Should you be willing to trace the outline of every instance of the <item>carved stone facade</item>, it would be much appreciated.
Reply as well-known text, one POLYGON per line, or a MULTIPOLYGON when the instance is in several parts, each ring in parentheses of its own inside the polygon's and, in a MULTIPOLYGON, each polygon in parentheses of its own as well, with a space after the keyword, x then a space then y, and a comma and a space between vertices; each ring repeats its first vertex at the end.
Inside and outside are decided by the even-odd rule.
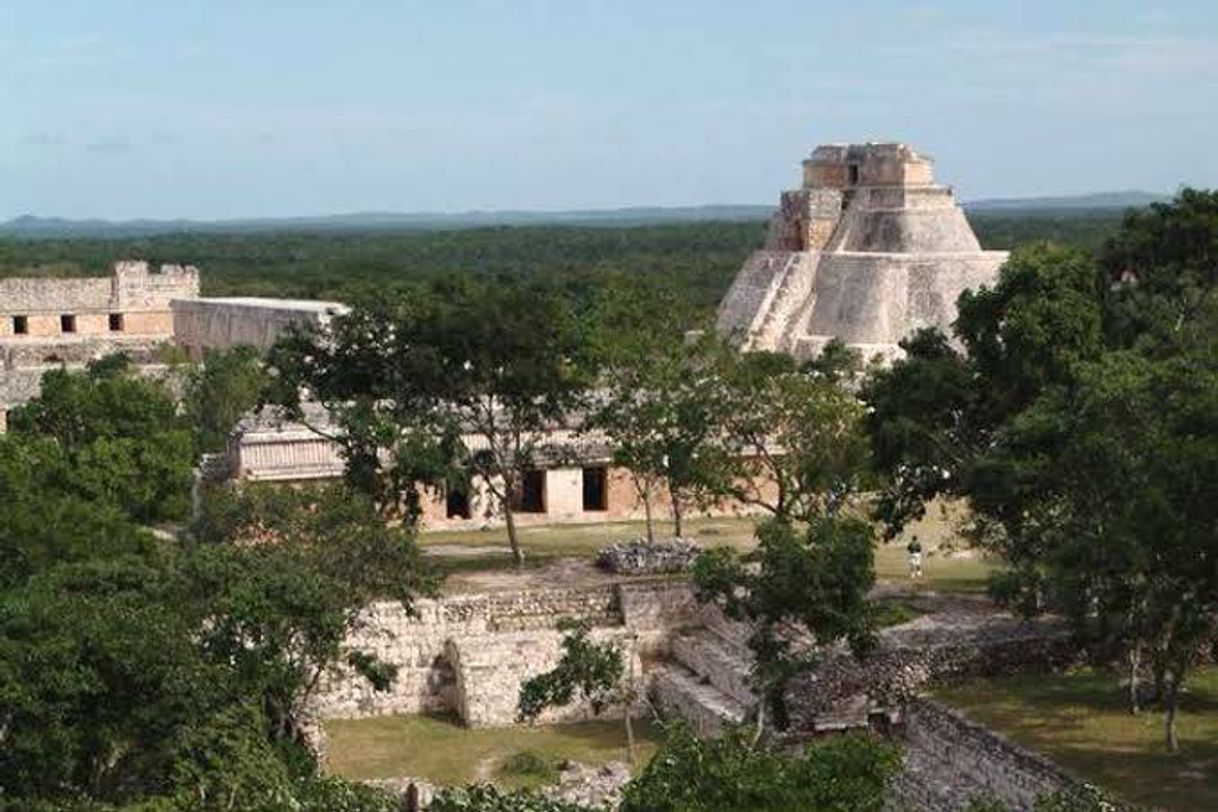
POLYGON ((955 302, 961 291, 994 281, 1007 253, 982 250, 950 188, 934 183, 931 159, 900 143, 818 146, 803 164, 803 185, 783 194, 771 221, 766 246, 748 258, 718 310, 717 329, 735 336, 743 349, 783 351, 802 359, 815 356, 832 338, 839 338, 869 358, 876 355, 889 359, 900 354, 898 342, 920 327, 948 328, 955 317, 955 302))

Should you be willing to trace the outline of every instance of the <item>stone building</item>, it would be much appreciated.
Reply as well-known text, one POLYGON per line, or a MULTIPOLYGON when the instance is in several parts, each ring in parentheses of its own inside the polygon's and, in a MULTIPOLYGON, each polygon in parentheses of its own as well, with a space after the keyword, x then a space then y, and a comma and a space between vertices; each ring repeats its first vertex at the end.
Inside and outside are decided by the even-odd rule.
POLYGON ((898 342, 921 326, 948 327, 955 318, 955 303, 961 291, 994 281, 1007 253, 982 250, 951 190, 934 182, 931 159, 901 143, 818 146, 804 163, 802 187, 782 193, 778 210, 773 215, 765 248, 749 256, 718 310, 717 329, 736 336, 744 350, 784 351, 802 359, 816 356, 827 342, 837 337, 869 358, 876 355, 889 359, 899 354, 898 342))
POLYGON ((48 369, 64 365, 74 367, 115 352, 126 352, 136 364, 147 366, 158 364, 158 346, 173 340, 174 326, 173 301, 199 295, 200 273, 192 266, 164 265, 154 272, 145 261, 116 262, 112 276, 83 278, 0 278, 0 432, 4 429, 7 410, 37 395, 42 374, 48 369))
POLYGON ((62 366, 76 369, 95 359, 118 352, 126 353, 140 370, 150 373, 164 368, 161 350, 166 344, 183 347, 199 360, 207 350, 249 345, 265 351, 289 325, 319 325, 347 308, 340 303, 266 298, 212 298, 200 296, 200 272, 193 266, 163 265, 155 271, 144 261, 119 261, 110 277, 0 279, 0 431, 5 430, 7 411, 37 396, 44 371, 62 366))
MULTIPOLYGON (((535 460, 535 467, 526 472, 514 505, 514 520, 519 527, 564 523, 589 523, 641 519, 646 515, 629 470, 613 464, 609 441, 592 433, 558 427, 548 432, 535 460)), ((283 420, 272 409, 246 415, 231 435, 224 464, 228 476, 236 480, 295 483, 337 478, 343 475, 344 463, 340 446, 329 438, 340 432, 319 404, 306 402, 302 421, 283 420)), ((424 495, 422 520, 427 529, 473 529, 503 524, 502 510, 487 483, 475 477, 466 491, 431 492, 424 495)), ((654 516, 667 520, 672 503, 662 488, 651 496, 654 516)), ((712 514, 746 514, 757 509, 729 502, 711 507, 712 514)), ((463 437, 463 444, 474 453, 485 446, 484 438, 471 432, 463 437)), ((753 486, 768 496, 769 486, 761 481, 753 486)))

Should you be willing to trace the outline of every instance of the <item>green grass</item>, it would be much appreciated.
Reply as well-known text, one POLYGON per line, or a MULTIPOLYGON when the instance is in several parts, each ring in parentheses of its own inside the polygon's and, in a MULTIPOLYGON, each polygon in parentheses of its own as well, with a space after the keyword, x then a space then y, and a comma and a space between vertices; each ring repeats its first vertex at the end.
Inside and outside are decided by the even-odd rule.
POLYGON ((1171 755, 1164 750, 1163 714, 1152 708, 1137 716, 1129 714, 1117 676, 1088 670, 1061 676, 1033 676, 988 680, 939 691, 936 697, 977 721, 1050 758, 1083 779, 1105 787, 1132 802, 1161 810, 1218 810, 1218 668, 1208 668, 1189 681, 1178 718, 1181 751, 1171 755))
MULTIPOLYGON (((992 567, 982 558, 948 558, 938 548, 962 544, 955 530, 957 511, 932 505, 924 519, 912 525, 900 537, 889 543, 876 545, 876 578, 901 583, 921 589, 980 592, 992 567), (909 581, 905 545, 915 532, 925 547, 923 580, 909 581)), ((535 568, 562 557, 591 557, 601 548, 612 542, 628 540, 645 535, 643 522, 615 522, 595 524, 567 524, 522 528, 519 534, 528 567, 535 568)), ((430 553, 430 559, 443 574, 452 574, 481 570, 501 570, 512 568, 505 529, 493 528, 489 530, 424 532, 419 540, 430 553)), ((686 533, 708 546, 727 546, 743 551, 754 546, 753 531, 759 517, 695 518, 686 522, 686 533)), ((671 524, 659 521, 656 528, 657 538, 672 532, 671 524)))
MULTIPOLYGON (((598 720, 558 725, 521 726, 471 730, 448 718, 424 716, 392 716, 357 720, 332 720, 325 723, 325 731, 329 738, 329 769, 334 774, 357 780, 410 776, 443 785, 457 785, 489 779, 504 787, 535 786, 540 780, 533 772, 515 769, 524 750, 555 764, 565 758, 593 765, 626 759, 624 724, 619 720, 598 720)), ((658 730, 646 721, 635 723, 637 764, 644 765, 656 751, 658 730)))

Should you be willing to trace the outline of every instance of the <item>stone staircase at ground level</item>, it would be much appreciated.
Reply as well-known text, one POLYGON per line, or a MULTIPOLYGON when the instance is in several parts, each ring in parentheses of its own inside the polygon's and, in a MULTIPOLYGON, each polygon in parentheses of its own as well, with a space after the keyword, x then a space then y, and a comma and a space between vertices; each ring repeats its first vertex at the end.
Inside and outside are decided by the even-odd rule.
POLYGON ((652 693, 660 710, 685 718, 701 735, 714 735, 720 732, 725 723, 738 723, 746 720, 757 702, 749 686, 749 653, 710 629, 702 629, 675 636, 670 645, 673 662, 659 666, 653 671, 652 693))

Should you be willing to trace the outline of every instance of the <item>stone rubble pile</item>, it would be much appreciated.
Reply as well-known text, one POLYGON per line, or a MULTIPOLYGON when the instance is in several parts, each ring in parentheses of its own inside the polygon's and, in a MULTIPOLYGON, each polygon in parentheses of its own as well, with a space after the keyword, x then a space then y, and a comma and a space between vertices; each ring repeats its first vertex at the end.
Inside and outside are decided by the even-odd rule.
POLYGON ((546 794, 559 801, 594 808, 616 809, 621 799, 621 791, 631 778, 629 766, 622 762, 611 762, 601 766, 592 766, 574 762, 566 762, 562 767, 558 784, 546 790, 546 794))
POLYGON ((643 538, 613 544, 600 550, 597 555, 597 566, 612 573, 630 575, 678 573, 691 570, 694 561, 703 549, 697 542, 676 537, 651 542, 643 538))

